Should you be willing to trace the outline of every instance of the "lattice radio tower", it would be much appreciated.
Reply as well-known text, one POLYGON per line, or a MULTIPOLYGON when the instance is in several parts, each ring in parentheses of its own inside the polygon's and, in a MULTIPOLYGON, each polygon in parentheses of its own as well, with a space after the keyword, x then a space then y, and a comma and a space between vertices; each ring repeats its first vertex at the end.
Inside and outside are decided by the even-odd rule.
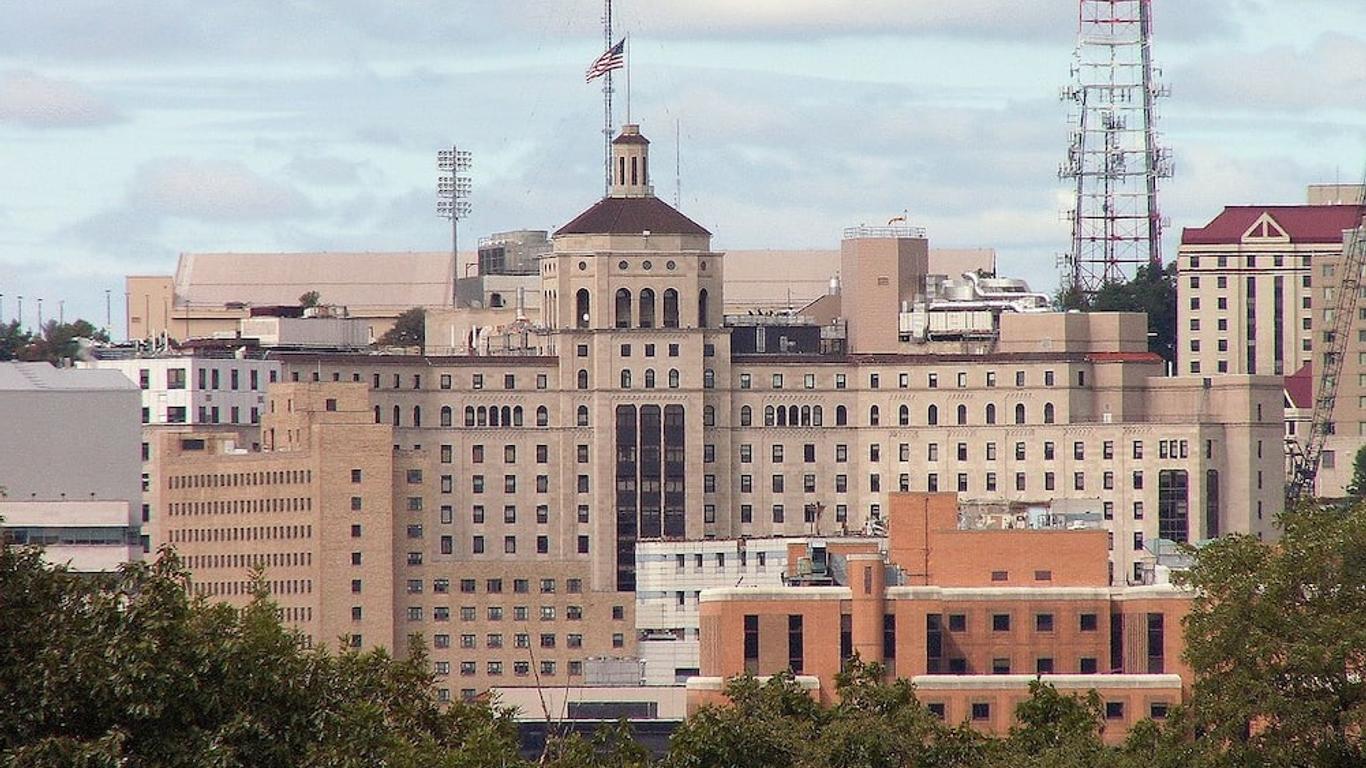
POLYGON ((1159 146, 1156 128, 1156 100, 1171 94, 1168 88, 1158 83, 1151 55, 1152 26, 1151 0, 1079 0, 1079 36, 1072 69, 1073 82, 1062 90, 1062 99, 1073 102, 1069 150, 1058 175, 1075 183, 1075 201, 1069 216, 1072 226, 1072 247, 1061 261, 1063 286, 1090 295, 1107 283, 1131 279, 1138 266, 1149 263, 1160 269, 1162 232, 1165 225, 1158 203, 1158 181, 1172 176, 1172 162, 1167 150, 1159 146))

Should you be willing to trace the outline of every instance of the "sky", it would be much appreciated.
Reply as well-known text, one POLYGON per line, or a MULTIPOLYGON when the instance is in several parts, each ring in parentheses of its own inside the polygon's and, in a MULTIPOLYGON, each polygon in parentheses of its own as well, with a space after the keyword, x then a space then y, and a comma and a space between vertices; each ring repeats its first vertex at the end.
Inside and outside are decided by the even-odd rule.
MULTIPOLYGON (((583 71, 602 50, 601 0, 103 0, 8 1, 0 41, 0 319, 15 318, 23 294, 25 323, 36 324, 40 296, 46 318, 82 316, 104 326, 106 290, 119 336, 125 274, 172 274, 177 253, 199 251, 436 250, 450 248, 449 224, 435 216, 435 151, 454 144, 473 153, 473 215, 461 223, 462 247, 491 232, 562 225, 601 196, 602 96, 583 71)), ((615 0, 617 31, 631 36, 631 117, 652 140, 655 191, 714 232, 716 249, 836 248, 844 226, 881 223, 904 211, 928 232, 932 247, 996 247, 1001 271, 1049 291, 1058 284, 1056 260, 1068 248, 1067 187, 1056 175, 1068 144, 1069 104, 1061 101, 1077 38, 1077 0, 615 0)), ((1358 0, 1154 0, 1154 56, 1172 93, 1160 106, 1159 130, 1175 157, 1175 174, 1160 190, 1170 259, 1182 226, 1201 226, 1228 204, 1302 202, 1308 183, 1360 180, 1366 164, 1366 4, 1358 0)), ((617 123, 625 121, 625 82, 617 78, 617 123)))

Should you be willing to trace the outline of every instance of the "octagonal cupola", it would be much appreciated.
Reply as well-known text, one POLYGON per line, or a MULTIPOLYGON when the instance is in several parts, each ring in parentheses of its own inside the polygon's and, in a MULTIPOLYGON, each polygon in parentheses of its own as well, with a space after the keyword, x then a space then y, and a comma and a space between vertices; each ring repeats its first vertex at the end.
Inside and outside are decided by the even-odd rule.
POLYGON ((648 167, 649 140, 642 135, 638 124, 624 124, 621 132, 612 142, 612 183, 609 197, 653 197, 653 189, 649 182, 648 167))

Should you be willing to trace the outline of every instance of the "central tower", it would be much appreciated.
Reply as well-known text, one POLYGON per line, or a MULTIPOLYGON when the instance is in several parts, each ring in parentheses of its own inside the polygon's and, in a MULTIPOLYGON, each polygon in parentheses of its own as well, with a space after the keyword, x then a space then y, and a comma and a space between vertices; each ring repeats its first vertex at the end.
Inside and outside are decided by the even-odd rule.
POLYGON ((711 432, 715 424, 724 422, 725 398, 717 397, 716 380, 728 381, 729 339, 722 326, 722 255, 712 251, 709 231, 655 196, 649 180, 649 142, 635 124, 627 124, 612 142, 610 193, 555 233, 552 253, 541 260, 543 325, 550 329, 559 357, 565 399, 561 412, 567 420, 565 449, 589 457, 578 480, 580 523, 588 526, 596 588, 629 591, 635 590, 635 543, 642 539, 700 539, 716 525, 715 506, 705 501, 701 474, 688 468, 703 465, 705 444, 713 455, 729 455, 711 432))

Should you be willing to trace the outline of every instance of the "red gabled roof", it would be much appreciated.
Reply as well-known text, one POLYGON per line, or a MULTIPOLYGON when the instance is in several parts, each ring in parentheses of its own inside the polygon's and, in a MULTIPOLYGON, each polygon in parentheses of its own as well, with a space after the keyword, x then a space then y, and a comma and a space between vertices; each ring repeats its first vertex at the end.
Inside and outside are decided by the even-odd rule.
POLYGON ((1287 396, 1292 406, 1297 408, 1306 409, 1312 408, 1314 403, 1313 396, 1313 388, 1312 365, 1306 362, 1298 371, 1284 378, 1284 388, 1287 396))
POLYGON ((576 234, 625 234, 638 235, 646 231, 656 234, 711 235, 709 231, 658 198, 648 197, 608 197, 604 198, 557 231, 555 235, 576 234))
POLYGON ((1181 244, 1237 244, 1242 242, 1242 237, 1263 214, 1268 214, 1285 232, 1292 243, 1342 243, 1344 230, 1355 228, 1361 221, 1362 209, 1354 205, 1297 205, 1293 206, 1228 206, 1206 226, 1183 228, 1181 244))

